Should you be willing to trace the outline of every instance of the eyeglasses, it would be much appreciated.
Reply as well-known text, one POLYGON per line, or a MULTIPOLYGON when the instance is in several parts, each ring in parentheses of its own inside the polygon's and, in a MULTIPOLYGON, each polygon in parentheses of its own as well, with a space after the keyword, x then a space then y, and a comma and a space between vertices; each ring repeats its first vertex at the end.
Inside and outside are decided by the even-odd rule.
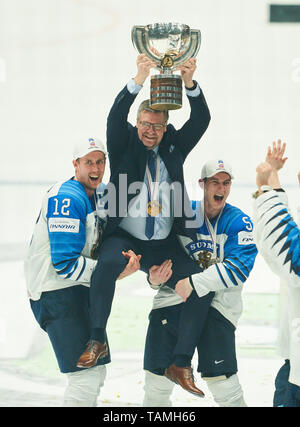
POLYGON ((142 127, 148 130, 152 127, 153 130, 156 131, 161 131, 165 126, 165 124, 155 124, 148 122, 144 121, 140 121, 139 123, 141 126, 142 127))

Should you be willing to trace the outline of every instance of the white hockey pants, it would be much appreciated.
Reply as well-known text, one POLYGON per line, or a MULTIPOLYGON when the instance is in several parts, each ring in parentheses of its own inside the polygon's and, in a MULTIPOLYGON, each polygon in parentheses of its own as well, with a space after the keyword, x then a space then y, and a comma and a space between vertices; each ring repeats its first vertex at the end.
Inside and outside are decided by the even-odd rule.
MULTIPOLYGON (((247 407, 243 397, 243 392, 236 373, 230 377, 226 378, 225 376, 213 378, 205 378, 208 387, 216 403, 221 407, 247 407)), ((175 384, 163 376, 157 375, 145 370, 145 381, 144 390, 145 392, 144 397, 143 406, 148 407, 168 407, 172 406, 170 398, 175 384)))
POLYGON ((104 381, 106 376, 106 365, 99 365, 94 367, 90 368, 84 370, 66 374, 68 379, 68 384, 64 396, 63 406, 68 407, 93 407, 97 406, 97 399, 100 392, 101 387, 104 385, 104 381))
POLYGON ((171 407, 172 405, 170 398, 175 384, 173 383, 164 376, 154 374, 148 371, 145 371, 145 378, 144 391, 145 391, 143 403, 143 407, 171 407))

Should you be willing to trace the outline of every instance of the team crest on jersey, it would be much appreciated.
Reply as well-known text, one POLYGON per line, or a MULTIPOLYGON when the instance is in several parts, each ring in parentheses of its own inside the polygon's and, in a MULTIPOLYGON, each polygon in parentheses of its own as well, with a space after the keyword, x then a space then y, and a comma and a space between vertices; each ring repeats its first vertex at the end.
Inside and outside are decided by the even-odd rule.
POLYGON ((211 257, 212 257, 212 253, 208 251, 200 251, 197 256, 198 260, 197 261, 198 265, 204 270, 210 265, 211 257))
POLYGON ((196 242, 192 242, 187 245, 186 246, 186 247, 191 255, 192 254, 200 250, 204 250, 208 251, 213 252, 213 242, 210 240, 199 240, 196 242))
MULTIPOLYGON (((201 239, 196 242, 192 242, 185 246, 189 252, 193 257, 200 267, 204 270, 216 262, 217 262, 217 260, 213 260, 212 257, 214 249, 214 245, 212 241, 210 240, 201 239)), ((217 243, 217 253, 219 249, 219 246, 217 243)))

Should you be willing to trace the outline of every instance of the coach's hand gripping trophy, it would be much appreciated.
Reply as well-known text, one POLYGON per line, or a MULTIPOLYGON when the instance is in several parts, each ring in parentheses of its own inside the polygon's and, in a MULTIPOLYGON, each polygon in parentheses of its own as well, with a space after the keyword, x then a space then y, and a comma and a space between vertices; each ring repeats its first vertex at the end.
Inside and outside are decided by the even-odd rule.
POLYGON ((160 74, 151 76, 151 85, 150 104, 153 109, 160 110, 172 110, 182 108, 182 80, 180 75, 173 74, 177 67, 187 61, 187 60, 196 56, 199 50, 201 42, 201 35, 200 30, 191 29, 186 25, 175 23, 158 23, 144 26, 134 26, 132 29, 132 42, 139 53, 143 53, 156 62, 160 74))

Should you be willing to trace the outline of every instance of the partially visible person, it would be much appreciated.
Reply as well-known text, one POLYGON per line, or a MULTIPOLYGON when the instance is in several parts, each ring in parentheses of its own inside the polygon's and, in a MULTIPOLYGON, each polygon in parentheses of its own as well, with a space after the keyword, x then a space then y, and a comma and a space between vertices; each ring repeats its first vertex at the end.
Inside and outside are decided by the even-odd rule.
MULTIPOLYGON (((52 186, 45 195, 25 261, 25 277, 32 311, 41 328, 48 334, 61 372, 67 374, 68 382, 64 396, 63 406, 96 406, 97 399, 106 376, 106 364, 110 362, 109 347, 93 368, 83 370, 76 367, 77 355, 84 349, 89 339, 90 322, 89 317, 89 288, 91 275, 97 262, 92 257, 105 226, 105 220, 100 219, 97 214, 97 201, 104 189, 102 182, 106 161, 106 151, 102 142, 94 138, 90 138, 74 148, 73 164, 75 171, 75 176, 64 182, 60 182, 52 186)), ((140 256, 136 256, 131 250, 122 254, 130 261, 118 278, 122 278, 138 270, 140 256)))
MULTIPOLYGON (((257 246, 259 251, 273 272, 279 276, 282 284, 287 284, 287 298, 285 310, 280 320, 279 343, 279 354, 286 360, 275 378, 275 390, 273 406, 300 407, 300 401, 300 230, 292 216, 289 209, 287 196, 280 183, 278 172, 285 164, 288 157, 284 157, 286 145, 279 140, 268 148, 265 162, 258 164, 256 181, 258 190, 255 195, 254 212, 255 216, 254 227, 257 246)), ((298 180, 300 185, 300 173, 298 173, 298 180)))
POLYGON ((233 175, 231 165, 221 160, 214 160, 206 162, 202 169, 200 183, 204 191, 203 201, 193 201, 192 206, 204 220, 202 225, 196 230, 197 238, 195 242, 180 234, 179 239, 186 252, 200 267, 202 271, 178 282, 176 286, 176 292, 164 285, 172 273, 173 265, 167 259, 161 266, 154 266, 150 269, 149 280, 153 288, 158 288, 150 315, 144 355, 145 383, 144 406, 171 406, 170 398, 175 382, 188 390, 184 383, 190 381, 193 376, 191 360, 186 360, 186 366, 179 367, 174 364, 174 350, 177 344, 178 334, 178 327, 181 311, 190 297, 195 292, 200 298, 209 293, 214 293, 211 306, 207 308, 204 319, 204 327, 202 331, 197 324, 186 324, 186 340, 190 342, 190 328, 199 328, 200 335, 197 347, 198 355, 198 371, 207 384, 218 406, 246 406, 238 376, 235 342, 235 330, 242 311, 242 289, 253 267, 257 252, 253 237, 251 218, 238 208, 226 202, 230 192, 233 175))

